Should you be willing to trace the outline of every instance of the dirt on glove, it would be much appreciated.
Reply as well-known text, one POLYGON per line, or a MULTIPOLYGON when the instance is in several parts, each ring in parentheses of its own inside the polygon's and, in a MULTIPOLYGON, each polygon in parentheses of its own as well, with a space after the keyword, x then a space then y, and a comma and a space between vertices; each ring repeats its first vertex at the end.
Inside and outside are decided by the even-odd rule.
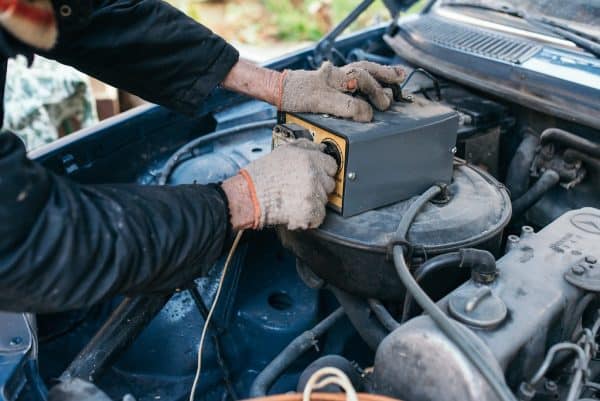
POLYGON ((405 79, 405 73, 402 68, 395 66, 385 66, 366 61, 360 61, 341 67, 335 67, 329 62, 325 62, 318 71, 293 70, 285 71, 280 107, 282 111, 324 113, 340 117, 349 118, 362 122, 372 121, 373 111, 371 105, 382 111, 388 109, 393 101, 393 94, 391 89, 381 85, 398 85, 405 79), (370 102, 350 95, 356 93, 362 93, 370 102))

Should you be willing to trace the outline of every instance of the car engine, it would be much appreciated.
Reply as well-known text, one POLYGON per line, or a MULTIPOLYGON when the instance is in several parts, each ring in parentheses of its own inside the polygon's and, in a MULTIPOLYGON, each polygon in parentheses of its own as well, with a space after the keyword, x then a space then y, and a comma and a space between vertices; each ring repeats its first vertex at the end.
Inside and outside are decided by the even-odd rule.
MULTIPOLYGON (((437 182, 441 189, 418 213, 402 246, 410 272, 452 323, 461 329, 470 346, 488 362, 498 381, 521 399, 576 399, 573 395, 591 391, 586 384, 594 374, 597 331, 600 327, 600 316, 593 312, 596 304, 594 273, 599 266, 600 209, 585 207, 567 211, 538 231, 522 221, 532 221, 524 216, 554 185, 570 191, 587 172, 584 162, 574 162, 568 175, 563 170, 569 149, 560 149, 566 144, 555 141, 549 151, 548 129, 535 141, 527 131, 507 170, 507 182, 499 182, 499 150, 485 147, 509 131, 516 123, 498 103, 474 98, 455 88, 445 106, 459 117, 460 125, 440 126, 436 135, 457 138, 459 147, 449 150, 456 155, 451 165, 451 179, 445 182, 415 174, 422 182, 414 197, 346 216, 333 204, 321 228, 307 231, 276 230, 279 240, 296 258, 296 272, 307 288, 332 294, 340 307, 313 328, 296 338, 257 375, 247 393, 252 398, 278 392, 274 387, 281 374, 314 345, 315 338, 323 336, 332 341, 326 334, 344 314, 366 347, 359 352, 374 352, 374 360, 357 368, 357 356, 350 360, 343 352, 321 357, 304 369, 297 386, 299 391, 309 375, 322 366, 339 366, 354 382, 355 388, 404 400, 429 401, 444 399, 479 400, 502 400, 476 365, 420 306, 398 276, 391 253, 395 232, 424 188, 437 182), (468 105, 482 104, 497 121, 483 129, 470 125, 468 105), (520 174, 537 180, 534 185, 520 190, 515 182, 520 174), (555 177, 544 191, 532 195, 548 176, 555 177), (520 170, 523 163, 530 164, 525 171, 520 170)), ((283 134, 324 140, 313 130, 339 126, 336 118, 306 116, 308 123, 280 117, 272 132, 274 144, 283 134)), ((219 174, 206 155, 185 160, 173 173, 181 183, 200 177, 219 174)), ((383 117, 376 115, 374 123, 359 126, 360 135, 372 141, 381 140, 374 131, 381 128, 383 117)), ((380 147, 369 158, 372 167, 380 172, 366 186, 388 174, 380 147)), ((394 163, 421 163, 421 170, 431 163, 425 151, 414 150, 412 162, 395 153, 394 163)), ((426 126, 412 112, 410 131, 427 142, 426 126)), ((347 155, 335 156, 339 163, 369 147, 349 141, 347 155)), ((340 120, 343 132, 351 138, 354 123, 340 120)), ((434 109, 436 105, 415 94, 413 101, 434 109)), ((371 179, 367 171, 353 165, 357 177, 371 179)), ((233 154, 223 150, 218 157, 227 157, 232 164, 239 163, 233 154)), ((394 166, 391 179, 412 169, 394 166)), ((263 146, 269 146, 270 133, 266 130, 263 146)), ((392 110, 415 107, 399 103, 392 110)), ((344 196, 352 197, 347 180, 344 196)), ((382 199, 375 193, 368 202, 382 199)), ((346 161, 346 177, 352 164, 346 161)))
MULTIPOLYGON (((598 122, 598 89, 589 88, 579 73, 545 76, 543 67, 566 60, 563 66, 600 77, 600 63, 567 50, 548 50, 528 39, 518 39, 425 14, 394 27, 363 33, 337 42, 333 60, 337 64, 360 60, 405 65, 408 79, 396 91, 392 110, 376 113, 373 123, 361 124, 325 115, 283 114, 265 103, 218 92, 215 104, 190 120, 156 107, 113 127, 113 153, 92 142, 46 155, 43 163, 81 182, 118 181, 154 185, 218 183, 292 136, 325 143, 325 151, 338 161, 337 189, 329 199, 327 218, 318 229, 291 232, 280 227, 245 233, 224 275, 225 256, 204 276, 168 295, 117 299, 89 310, 37 317, 38 339, 31 332, 31 321, 10 319, 10 332, 0 336, 0 363, 12 363, 18 352, 30 359, 13 362, 15 374, 0 382, 6 400, 31 400, 20 395, 35 382, 29 369, 39 363, 39 382, 52 383, 56 378, 77 377, 92 382, 116 400, 129 392, 139 401, 188 399, 199 359, 203 362, 196 393, 202 401, 234 401, 303 391, 310 377, 323 366, 340 369, 359 393, 379 394, 405 401, 529 401, 577 401, 600 399, 600 363, 598 356, 600 269, 600 128, 598 122), (222 289, 210 323, 206 323, 218 290, 222 289), (205 326, 208 334, 198 357, 200 337, 205 326), (128 160, 127 168, 112 168, 120 160, 128 160), (102 167, 103 175, 92 174, 93 165, 102 167)), ((273 68, 312 68, 320 46, 275 64, 273 68)), ((321 391, 341 392, 332 384, 321 391)))

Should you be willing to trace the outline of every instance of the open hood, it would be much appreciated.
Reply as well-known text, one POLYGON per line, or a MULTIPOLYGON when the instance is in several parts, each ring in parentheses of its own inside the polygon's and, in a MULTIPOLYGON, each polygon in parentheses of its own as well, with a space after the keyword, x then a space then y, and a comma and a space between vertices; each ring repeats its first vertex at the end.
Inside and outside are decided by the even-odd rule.
POLYGON ((407 9, 418 1, 419 0, 383 0, 384 3, 389 10, 392 16, 395 17, 399 14, 400 11, 403 11, 407 9))

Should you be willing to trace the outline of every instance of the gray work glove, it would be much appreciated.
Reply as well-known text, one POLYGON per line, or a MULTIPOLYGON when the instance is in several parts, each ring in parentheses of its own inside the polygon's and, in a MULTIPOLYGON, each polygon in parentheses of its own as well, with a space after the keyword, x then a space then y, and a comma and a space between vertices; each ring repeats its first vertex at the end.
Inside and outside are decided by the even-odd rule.
POLYGON ((350 96, 346 93, 359 92, 367 96, 370 102, 379 110, 385 110, 389 108, 393 100, 393 94, 391 88, 383 88, 381 83, 390 84, 399 84, 405 79, 405 73, 402 68, 395 66, 385 66, 366 61, 359 61, 339 68, 334 66, 329 62, 325 62, 318 71, 292 70, 284 71, 279 107, 281 111, 300 112, 325 113, 340 117, 351 118, 357 121, 364 122, 372 121, 373 111, 369 103, 359 98, 350 96))
POLYGON ((311 142, 306 139, 298 139, 282 145, 276 148, 269 154, 249 164, 240 172, 247 180, 255 206, 255 221, 254 228, 261 228, 268 225, 286 225, 289 230, 315 228, 321 224, 325 216, 325 206, 329 195, 335 188, 335 182, 333 178, 338 168, 334 159, 322 152, 324 145, 311 142))

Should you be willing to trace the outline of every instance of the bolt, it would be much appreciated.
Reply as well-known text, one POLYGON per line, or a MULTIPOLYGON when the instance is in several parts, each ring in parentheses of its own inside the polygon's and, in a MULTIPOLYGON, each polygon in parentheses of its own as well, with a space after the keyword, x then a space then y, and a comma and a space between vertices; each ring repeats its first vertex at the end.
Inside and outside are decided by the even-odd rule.
POLYGON ((551 380, 547 380, 544 385, 545 389, 549 392, 555 393, 556 392, 558 388, 556 382, 555 382, 551 380))
POLYGON ((356 180, 356 176, 357 176, 355 172, 348 172, 347 177, 348 179, 352 181, 356 180))
POLYGON ((594 256, 588 255, 585 257, 585 261, 590 264, 595 264, 597 263, 597 259, 594 256))
POLYGON ((584 267, 580 265, 576 265, 571 268, 572 273, 579 276, 583 275, 585 271, 584 267))

